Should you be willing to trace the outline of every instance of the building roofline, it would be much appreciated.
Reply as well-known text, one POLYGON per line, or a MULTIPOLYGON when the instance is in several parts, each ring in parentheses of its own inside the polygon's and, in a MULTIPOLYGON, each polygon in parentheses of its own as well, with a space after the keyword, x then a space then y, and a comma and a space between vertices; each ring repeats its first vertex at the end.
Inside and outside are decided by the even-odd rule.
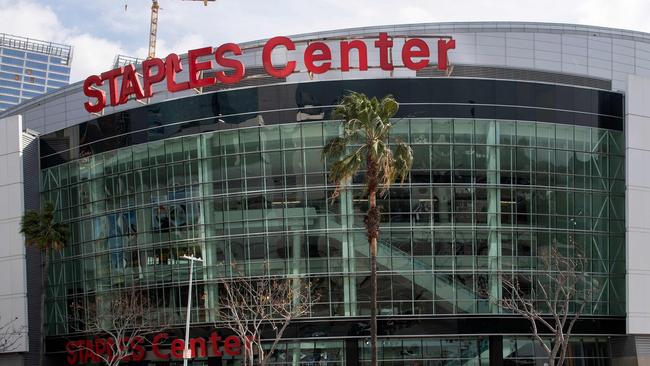
MULTIPOLYGON (((289 37, 297 41, 338 37, 344 36, 353 37, 358 37, 366 35, 375 35, 380 31, 386 31, 396 35, 403 35, 416 33, 421 37, 423 32, 431 32, 434 36, 445 32, 456 33, 504 32, 545 33, 570 34, 589 36, 607 36, 620 39, 632 40, 650 43, 650 33, 645 32, 590 25, 563 23, 512 21, 469 21, 467 22, 447 22, 417 23, 389 25, 378 25, 363 27, 357 27, 320 31, 290 35, 289 37)), ((52 98, 59 96, 64 96, 72 93, 83 84, 83 79, 52 92, 44 94, 0 112, 0 118, 14 114, 26 108, 43 103, 52 98)), ((239 43, 242 48, 252 48, 263 45, 269 38, 255 40, 239 43)), ((187 53, 183 53, 180 57, 185 58, 187 53)))
POLYGON ((0 33, 0 47, 6 47, 31 52, 35 52, 52 56, 60 57, 66 61, 66 65, 70 65, 73 49, 71 45, 64 44, 40 40, 19 36, 4 33, 0 33))

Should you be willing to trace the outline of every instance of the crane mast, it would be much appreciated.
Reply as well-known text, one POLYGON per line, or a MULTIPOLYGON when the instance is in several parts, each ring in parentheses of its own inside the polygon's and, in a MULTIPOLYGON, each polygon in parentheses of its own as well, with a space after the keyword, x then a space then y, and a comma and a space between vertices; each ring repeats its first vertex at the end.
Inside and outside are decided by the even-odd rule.
POLYGON ((158 19, 158 15, 160 8, 157 0, 152 0, 151 15, 150 29, 149 42, 149 47, 147 59, 151 59, 155 57, 156 44, 157 38, 158 19))
MULTIPOLYGON (((156 46, 157 36, 159 11, 161 10, 158 0, 152 0, 151 13, 150 27, 149 40, 149 47, 148 51, 147 60, 155 57, 156 46)), ((212 2, 217 0, 182 0, 185 1, 195 1, 193 2, 201 1, 206 7, 208 4, 208 2, 212 2)), ((125 11, 128 9, 128 5, 129 4, 125 3, 124 9, 125 11)))

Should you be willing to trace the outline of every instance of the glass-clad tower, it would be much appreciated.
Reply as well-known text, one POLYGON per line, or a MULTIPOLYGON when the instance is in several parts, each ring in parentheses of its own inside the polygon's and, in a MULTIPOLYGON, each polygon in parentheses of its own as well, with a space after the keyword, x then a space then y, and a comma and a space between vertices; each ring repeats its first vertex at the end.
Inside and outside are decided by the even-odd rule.
POLYGON ((72 57, 72 46, 0 33, 0 112, 12 106, 46 93, 68 85, 70 77, 70 68, 72 57))

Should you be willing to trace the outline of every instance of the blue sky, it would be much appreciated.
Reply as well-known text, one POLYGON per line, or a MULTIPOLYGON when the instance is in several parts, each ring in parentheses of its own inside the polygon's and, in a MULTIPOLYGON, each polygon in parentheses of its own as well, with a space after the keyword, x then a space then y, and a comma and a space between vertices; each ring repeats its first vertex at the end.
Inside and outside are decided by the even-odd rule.
MULTIPOLYGON (((172 51, 182 53, 192 48, 229 42, 243 42, 278 35, 288 35, 322 30, 388 24, 455 21, 491 21, 506 20, 574 23, 614 27, 650 32, 650 0, 546 0, 542 1, 516 0, 487 1, 483 0, 458 0, 445 2, 420 0, 400 1, 384 0, 217 0, 206 7, 200 2, 173 0, 159 0, 163 9, 160 13, 158 55, 165 55, 172 51)), ((109 69, 116 53, 145 57, 147 50, 151 0, 0 0, 0 32, 71 44, 75 47, 72 71, 72 81, 78 81, 89 75, 109 69)))

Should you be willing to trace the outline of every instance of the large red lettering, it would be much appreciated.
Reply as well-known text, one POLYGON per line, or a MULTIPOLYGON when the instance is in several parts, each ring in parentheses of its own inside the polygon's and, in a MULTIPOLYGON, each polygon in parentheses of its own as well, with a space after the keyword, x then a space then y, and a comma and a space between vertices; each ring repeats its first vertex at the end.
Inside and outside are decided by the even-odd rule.
POLYGON ((238 337, 234 336, 230 336, 226 337, 224 341, 224 349, 225 353, 229 355, 234 356, 241 354, 241 341, 238 337))
POLYGON ((136 99, 144 99, 144 93, 139 79, 136 73, 134 65, 130 64, 124 68, 124 73, 122 79, 121 91, 120 93, 119 104, 123 104, 127 102, 130 95, 133 94, 135 95, 136 99))
POLYGON ((207 353, 207 350, 206 343, 205 339, 201 337, 196 337, 198 338, 191 338, 189 341, 189 349, 190 347, 192 353, 192 357, 197 357, 197 355, 200 357, 206 357, 207 353))
POLYGON ((93 352, 92 353, 93 347, 93 343, 89 340, 82 340, 81 343, 82 351, 81 355, 80 360, 82 363, 89 363, 95 356, 93 352))
POLYGON ((212 53, 212 47, 204 47, 202 48, 196 49, 188 51, 189 77, 189 84, 191 88, 200 88, 206 86, 212 85, 216 82, 214 77, 209 77, 199 78, 200 72, 206 70, 212 69, 212 61, 210 60, 201 62, 197 62, 197 59, 202 56, 211 55, 212 53))
POLYGON ((169 353, 164 353, 160 352, 159 346, 164 340, 168 339, 169 335, 166 333, 159 333, 154 336, 152 343, 152 351, 157 358, 162 359, 169 359, 170 356, 169 353))
POLYGON ((118 84, 117 77, 123 74, 124 68, 120 66, 119 68, 108 71, 101 74, 102 80, 108 80, 109 85, 109 89, 110 103, 113 107, 119 104, 119 98, 117 94, 118 84))
MULTIPOLYGON (((90 99, 84 103, 84 108, 90 113, 101 112, 109 102, 112 106, 126 103, 133 94, 138 99, 153 97, 153 85, 166 79, 167 90, 172 93, 194 88, 199 88, 211 85, 217 82, 228 84, 238 83, 243 79, 246 71, 243 62, 225 55, 241 56, 243 52, 239 45, 227 42, 214 50, 214 60, 198 61, 202 57, 211 55, 213 47, 204 47, 188 51, 189 81, 177 82, 176 77, 183 69, 180 57, 174 53, 169 54, 164 60, 157 58, 147 60, 142 63, 142 84, 133 65, 117 68, 98 75, 89 76, 83 83, 83 92, 90 99), (215 72, 214 76, 203 76, 202 72, 213 69, 214 61, 223 69, 215 72), (108 93, 100 89, 108 81, 108 93), (117 84, 121 76, 121 89, 117 84)), ((296 45, 289 37, 278 36, 268 40, 262 49, 262 61, 264 68, 269 75, 278 78, 286 78, 294 72, 298 63, 294 60, 288 60, 284 66, 278 68, 273 63, 273 51, 279 47, 283 47, 288 51, 296 51, 296 45)), ((423 39, 415 38, 406 40, 401 50, 401 55, 404 66, 411 70, 419 70, 432 63, 430 47, 423 39)), ((307 45, 303 56, 306 69, 311 73, 320 74, 332 69, 332 51, 325 42, 316 41, 307 45)), ((368 71, 368 51, 366 42, 359 40, 344 41, 339 42, 341 71, 346 72, 353 68, 350 64, 350 54, 354 48, 358 55, 358 71, 368 71)), ((373 43, 379 54, 379 65, 382 70, 390 71, 394 69, 392 57, 393 39, 385 32, 381 32, 373 43)), ((437 45, 438 54, 437 66, 438 70, 447 70, 449 62, 449 50, 455 49, 456 41, 446 36, 438 40, 437 45)))
POLYGON ((438 67, 437 65, 438 70, 446 70, 448 65, 448 51, 451 49, 455 49, 456 44, 454 39, 447 40, 441 39, 438 42, 438 67))
POLYGON ((141 336, 138 336, 134 337, 131 343, 131 349, 133 353, 131 357, 133 361, 143 361, 146 355, 146 351, 143 345, 141 345, 145 342, 144 338, 140 337, 141 336))
POLYGON ((177 83, 175 79, 177 73, 182 72, 182 67, 179 56, 173 53, 167 56, 165 62, 165 67, 167 83, 167 87, 168 91, 172 92, 176 92, 185 90, 190 89, 189 82, 185 82, 177 83))
POLYGON ((340 41, 341 67, 341 71, 346 72, 350 70, 350 63, 349 56, 351 48, 356 48, 358 52, 359 70, 364 71, 368 69, 367 52, 367 47, 364 41, 358 40, 349 41, 340 41))
POLYGON ((284 68, 280 69, 275 68, 272 63, 272 52, 275 47, 282 45, 288 50, 295 50, 295 44, 287 37, 274 37, 267 41, 263 49, 263 53, 262 55, 264 68, 268 74, 277 78, 284 78, 291 74, 295 69, 296 65, 296 61, 289 61, 284 68))
POLYGON ((79 362, 79 356, 80 350, 79 345, 79 341, 70 341, 66 343, 66 348, 67 354, 66 359, 69 365, 74 365, 79 362))
POLYGON ((385 70, 389 71, 394 69, 393 65, 390 63, 389 56, 389 49, 393 46, 393 42, 384 31, 379 34, 379 39, 374 43, 375 47, 379 49, 380 63, 381 70, 385 70))
POLYGON ((212 332, 210 335, 209 339, 211 346, 213 354, 216 357, 220 357, 223 355, 222 354, 219 348, 219 342, 221 339, 220 335, 219 337, 216 332, 212 332))
POLYGON ((145 60, 142 64, 143 82, 144 86, 143 88, 144 96, 148 98, 154 95, 152 85, 161 81, 165 78, 165 63, 161 59, 157 58, 153 58, 151 59, 145 60), (156 73, 152 75, 152 68, 156 67, 156 73))
POLYGON ((175 339, 171 342, 171 346, 170 348, 172 357, 176 358, 180 358, 179 359, 183 357, 183 351, 185 347, 184 340, 180 339, 175 339))
POLYGON ((412 70, 419 70, 427 66, 429 62, 429 48, 426 42, 421 39, 408 39, 405 43, 402 49, 402 61, 406 67, 412 70), (415 62, 412 60, 414 57, 423 58, 422 60, 415 62))
POLYGON ((94 342, 94 347, 95 353, 99 354, 100 355, 107 355, 109 360, 110 359, 112 358, 112 351, 108 345, 107 340, 103 338, 96 338, 94 342))
POLYGON ((232 74, 228 75, 223 71, 218 71, 215 75, 218 81, 225 84, 231 84, 239 82, 244 76, 245 72, 245 68, 242 62, 224 57, 225 52, 229 52, 238 56, 242 54, 242 50, 237 44, 231 43, 226 43, 217 48, 215 55, 216 62, 221 66, 227 68, 231 68, 235 71, 232 74))
POLYGON ((321 74, 327 72, 331 67, 331 50, 325 43, 321 42, 314 42, 309 44, 305 51, 304 56, 304 62, 306 67, 309 72, 316 74, 321 74), (321 62, 324 61, 320 66, 315 65, 315 62, 321 62))
POLYGON ((83 90, 85 95, 91 98, 95 98, 97 102, 91 103, 93 102, 88 101, 84 103, 84 108, 90 113, 99 113, 105 108, 106 104, 106 93, 102 90, 93 88, 93 86, 101 87, 103 85, 103 81, 100 76, 96 75, 92 75, 84 80, 83 90))

